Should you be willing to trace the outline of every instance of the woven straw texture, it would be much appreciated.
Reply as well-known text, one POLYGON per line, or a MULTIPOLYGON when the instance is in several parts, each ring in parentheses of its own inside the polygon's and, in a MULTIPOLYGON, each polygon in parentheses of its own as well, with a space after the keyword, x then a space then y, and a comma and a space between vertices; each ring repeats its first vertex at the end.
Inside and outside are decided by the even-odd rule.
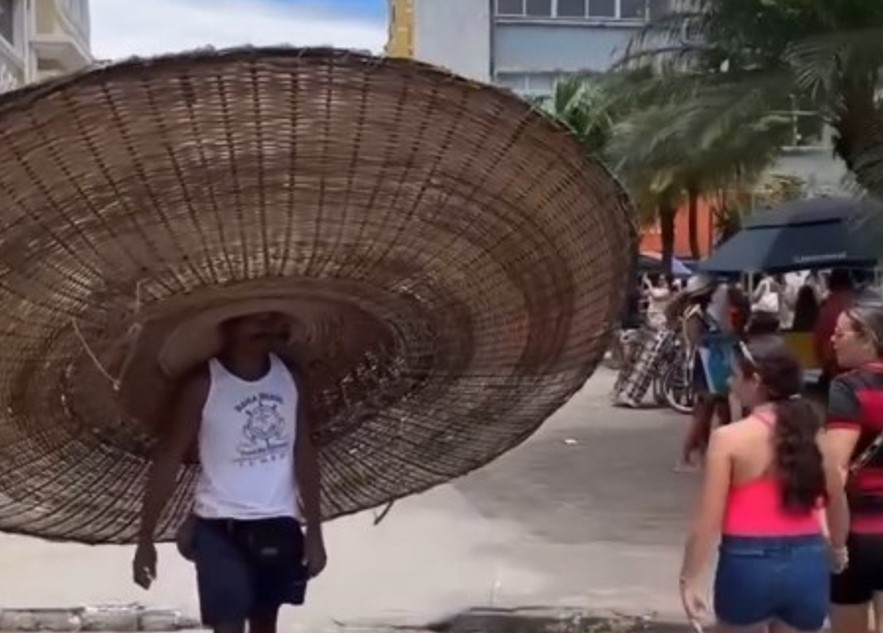
MULTIPOLYGON (((155 352, 173 329, 194 315, 242 299, 272 299, 297 305, 298 318, 290 350, 306 377, 324 478, 323 515, 331 519, 427 489, 482 466, 522 441, 584 384, 598 363, 623 300, 636 240, 627 201, 615 179, 588 158, 567 133, 513 95, 417 63, 322 49, 244 49, 133 60, 5 95, 0 100, 0 529, 80 542, 122 543, 134 540, 149 456, 173 382, 159 370, 155 352)), ((190 459, 160 525, 160 538, 168 540, 189 509, 198 466, 190 459)))

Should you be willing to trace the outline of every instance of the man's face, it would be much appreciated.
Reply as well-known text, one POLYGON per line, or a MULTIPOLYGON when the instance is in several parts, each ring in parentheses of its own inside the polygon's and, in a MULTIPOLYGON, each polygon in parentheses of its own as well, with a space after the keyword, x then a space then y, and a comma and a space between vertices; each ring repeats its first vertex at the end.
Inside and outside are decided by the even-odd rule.
POLYGON ((249 315, 230 320, 224 324, 225 342, 228 346, 260 352, 268 353, 287 338, 287 324, 285 319, 281 314, 269 312, 249 315))

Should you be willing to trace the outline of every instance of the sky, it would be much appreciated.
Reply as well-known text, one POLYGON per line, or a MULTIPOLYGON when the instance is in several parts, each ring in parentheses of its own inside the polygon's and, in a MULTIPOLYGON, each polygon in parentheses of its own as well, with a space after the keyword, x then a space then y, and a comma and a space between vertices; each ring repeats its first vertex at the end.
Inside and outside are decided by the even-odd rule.
POLYGON ((127 0, 90 0, 93 55, 99 60, 114 60, 134 55, 147 56, 192 49, 209 45, 219 48, 248 44, 257 45, 332 46, 346 48, 365 49, 380 53, 386 41, 386 0, 149 0, 142 2, 127 0))

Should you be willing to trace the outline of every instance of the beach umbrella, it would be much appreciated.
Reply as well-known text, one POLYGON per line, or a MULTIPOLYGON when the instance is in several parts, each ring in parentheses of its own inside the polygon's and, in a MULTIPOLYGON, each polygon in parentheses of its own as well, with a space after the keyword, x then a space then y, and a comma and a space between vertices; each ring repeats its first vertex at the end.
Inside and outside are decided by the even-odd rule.
POLYGON ((662 264, 662 257, 659 253, 647 251, 643 251, 639 254, 638 267, 639 273, 656 274, 670 274, 676 277, 684 278, 689 277, 692 273, 691 269, 683 262, 677 258, 672 258, 671 267, 671 271, 665 271, 662 264))
POLYGON ((709 258, 700 263, 700 270, 717 273, 778 272, 837 267, 862 267, 876 263, 879 249, 869 235, 863 219, 879 213, 881 209, 879 204, 869 200, 833 197, 803 200, 786 203, 768 211, 758 212, 751 216, 742 230, 717 248, 709 258))

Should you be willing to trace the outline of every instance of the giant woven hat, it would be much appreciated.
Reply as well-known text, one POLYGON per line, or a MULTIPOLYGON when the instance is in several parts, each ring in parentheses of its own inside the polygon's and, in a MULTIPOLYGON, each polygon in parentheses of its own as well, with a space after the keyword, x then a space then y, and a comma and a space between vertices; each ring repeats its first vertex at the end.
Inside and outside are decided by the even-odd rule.
MULTIPOLYGON (((0 529, 82 542, 129 542, 135 537, 149 454, 177 377, 200 352, 189 348, 192 336, 228 315, 271 308, 292 318, 292 338, 285 350, 304 372, 324 475, 323 515, 330 518, 383 504, 470 472, 520 443, 582 386, 597 365, 623 298, 634 249, 630 210, 620 187, 565 131, 513 95, 416 63, 328 50, 250 49, 128 61, 0 97, 0 529), (175 362, 161 363, 162 350, 172 350, 175 362)), ((161 523, 161 537, 168 540, 188 510, 197 464, 190 460, 161 523)))

